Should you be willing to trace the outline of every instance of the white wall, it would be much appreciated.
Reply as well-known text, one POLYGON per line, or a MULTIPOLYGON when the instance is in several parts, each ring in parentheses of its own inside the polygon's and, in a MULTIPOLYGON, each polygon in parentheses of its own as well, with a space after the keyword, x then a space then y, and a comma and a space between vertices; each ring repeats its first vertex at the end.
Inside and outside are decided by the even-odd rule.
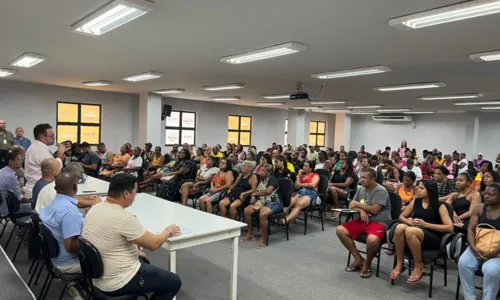
POLYGON ((444 114, 418 115, 414 116, 415 129, 411 123, 386 123, 373 121, 371 116, 357 115, 352 116, 352 123, 350 149, 358 150, 361 145, 365 145, 368 151, 373 153, 378 149, 384 149, 387 145, 397 149, 403 139, 407 141, 410 148, 416 148, 419 153, 424 149, 431 150, 436 147, 444 153, 450 153, 455 150, 466 153, 470 160, 478 154, 472 151, 483 152, 486 159, 494 160, 500 149, 500 141, 497 136, 500 125, 499 114, 487 113, 463 113, 461 114, 444 114), (476 117, 479 121, 479 134, 476 145, 474 145, 474 125, 476 117))
POLYGON ((112 151, 118 151, 121 144, 128 142, 136 145, 138 138, 138 95, 106 92, 60 87, 47 85, 0 80, 0 117, 6 120, 8 130, 14 133, 15 127, 23 127, 27 137, 33 140, 33 127, 40 123, 50 123, 56 129, 57 118, 56 113, 58 101, 97 104, 102 104, 102 128, 101 139, 112 151))
MULTIPOLYGON (((252 144, 256 146, 259 150, 266 149, 274 142, 284 145, 285 121, 288 116, 288 110, 256 107, 251 107, 221 103, 169 98, 165 98, 162 103, 172 105, 172 110, 181 110, 195 112, 197 113, 196 130, 196 144, 200 145, 206 142, 208 145, 221 144, 224 148, 227 141, 228 118, 229 114, 251 116, 253 124, 252 129, 252 144)), ((306 130, 309 130, 308 122, 311 120, 327 122, 327 143, 331 140, 332 147, 335 133, 335 116, 332 114, 308 113, 306 117, 306 130)), ((162 136, 162 145, 165 141, 165 136, 162 136)))

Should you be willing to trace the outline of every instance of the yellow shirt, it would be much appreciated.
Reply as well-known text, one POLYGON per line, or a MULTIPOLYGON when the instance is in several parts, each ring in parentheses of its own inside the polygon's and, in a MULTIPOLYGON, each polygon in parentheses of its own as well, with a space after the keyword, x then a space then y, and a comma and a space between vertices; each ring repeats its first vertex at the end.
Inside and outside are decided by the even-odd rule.
POLYGON ((223 158, 223 156, 222 152, 218 152, 217 154, 213 154, 212 152, 211 156, 218 158, 223 158))
POLYGON ((295 169, 292 163, 288 162, 287 163, 287 170, 288 168, 290 172, 295 173, 295 169))
POLYGON ((439 165, 443 165, 444 161, 444 158, 440 159, 442 160, 436 159, 436 163, 439 165))

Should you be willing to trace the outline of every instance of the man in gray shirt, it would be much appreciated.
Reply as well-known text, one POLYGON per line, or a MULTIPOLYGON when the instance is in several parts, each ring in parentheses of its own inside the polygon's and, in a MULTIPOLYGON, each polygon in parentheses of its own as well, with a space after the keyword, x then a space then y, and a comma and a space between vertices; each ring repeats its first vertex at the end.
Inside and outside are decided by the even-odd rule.
POLYGON ((355 197, 349 204, 349 208, 358 212, 360 217, 359 219, 344 223, 343 225, 337 227, 337 235, 342 243, 350 252, 354 258, 353 264, 345 269, 348 272, 355 272, 361 270, 360 276, 363 278, 371 278, 371 263, 378 251, 385 236, 385 224, 391 221, 391 205, 389 195, 386 189, 382 186, 376 183, 376 173, 373 169, 369 168, 363 170, 360 179, 361 185, 357 190, 355 197), (366 233, 366 250, 367 248, 366 260, 362 257, 356 247, 354 241, 358 236, 366 233))
POLYGON ((95 152, 91 150, 91 146, 86 142, 84 142, 80 144, 80 150, 81 150, 83 154, 80 158, 80 163, 84 170, 85 174, 86 174, 93 177, 97 177, 99 171, 98 168, 98 164, 100 159, 98 154, 95 152))

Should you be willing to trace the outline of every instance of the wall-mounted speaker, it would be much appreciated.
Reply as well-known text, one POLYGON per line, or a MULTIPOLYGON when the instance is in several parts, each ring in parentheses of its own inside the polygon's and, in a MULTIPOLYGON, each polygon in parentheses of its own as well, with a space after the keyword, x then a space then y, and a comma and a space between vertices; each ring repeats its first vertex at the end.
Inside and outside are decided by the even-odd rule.
POLYGON ((165 104, 163 105, 162 116, 162 120, 165 120, 166 117, 170 117, 172 109, 172 106, 170 105, 165 104))

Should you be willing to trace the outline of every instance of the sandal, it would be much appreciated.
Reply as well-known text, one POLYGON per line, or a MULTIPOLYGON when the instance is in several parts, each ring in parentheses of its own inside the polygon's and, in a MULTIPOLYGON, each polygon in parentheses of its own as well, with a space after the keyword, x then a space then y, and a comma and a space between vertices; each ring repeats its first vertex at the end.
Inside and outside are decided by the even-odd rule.
POLYGON ((348 272, 356 272, 362 269, 363 264, 359 265, 354 265, 354 264, 350 266, 345 268, 345 271, 348 272))
POLYGON ((247 241, 255 240, 255 236, 250 236, 252 237, 246 236, 245 236, 242 238, 241 239, 242 242, 247 241))
POLYGON ((418 284, 423 278, 425 274, 423 272, 421 275, 417 277, 417 276, 412 275, 408 278, 407 283, 413 285, 418 284))
POLYGON ((395 280, 397 280, 402 273, 404 273, 405 269, 404 267, 398 274, 394 269, 390 274, 390 276, 389 274, 390 279, 395 280))
POLYGON ((370 269, 365 272, 361 272, 360 275, 361 278, 366 279, 371 278, 371 276, 372 274, 370 269))
POLYGON ((265 248, 267 246, 265 244, 257 243, 256 248, 259 249, 265 248))
POLYGON ((336 211, 332 211, 332 216, 328 219, 334 220, 338 219, 340 215, 340 212, 336 211))

